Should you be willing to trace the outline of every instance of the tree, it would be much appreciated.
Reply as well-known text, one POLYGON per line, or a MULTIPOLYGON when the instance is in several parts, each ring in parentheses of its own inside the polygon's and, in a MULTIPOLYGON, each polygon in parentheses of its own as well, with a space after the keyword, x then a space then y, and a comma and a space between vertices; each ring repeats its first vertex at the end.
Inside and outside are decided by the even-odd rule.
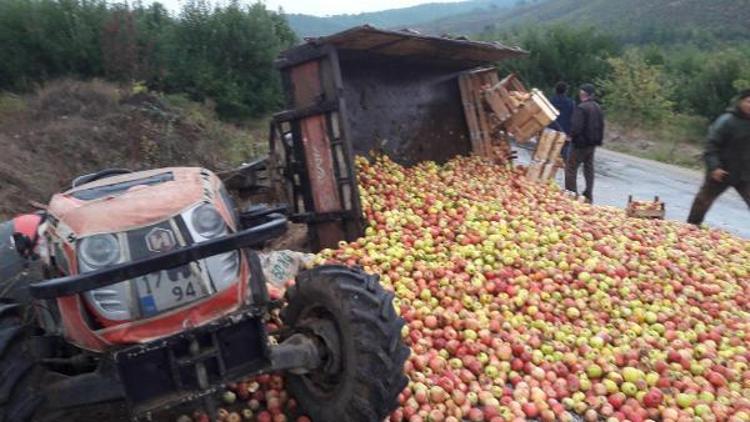
POLYGON ((591 28, 580 28, 559 25, 548 28, 529 27, 517 33, 508 33, 485 36, 484 39, 498 39, 504 42, 520 46, 530 52, 529 56, 500 64, 503 72, 515 72, 531 85, 545 89, 551 88, 559 81, 563 80, 574 86, 606 77, 610 69, 607 59, 617 54, 619 49, 614 39, 591 28))
POLYGON ((604 93, 603 100, 610 114, 614 115, 625 121, 633 123, 642 122, 654 123, 662 121, 672 114, 673 103, 669 100, 672 88, 665 78, 660 66, 648 64, 642 55, 635 50, 628 50, 622 57, 610 58, 608 61, 613 71, 608 78, 598 81, 604 93))
POLYGON ((124 81, 132 81, 137 75, 139 60, 136 30, 133 14, 126 6, 119 6, 117 10, 113 11, 101 30, 101 38, 102 58, 104 73, 109 79, 124 81))
POLYGON ((686 46, 671 51, 666 57, 665 70, 669 78, 679 88, 674 91, 674 98, 679 112, 697 114, 712 119, 716 117, 725 110, 730 100, 736 93, 738 88, 745 85, 745 81, 750 81, 750 46, 727 46, 706 50, 693 46, 686 46))
POLYGON ((294 44, 296 39, 284 16, 267 10, 261 2, 246 7, 237 0, 218 6, 208 0, 188 0, 177 17, 172 17, 161 4, 136 1, 132 7, 103 0, 0 0, 0 89, 29 90, 36 83, 62 76, 72 76, 82 78, 103 77, 119 81, 143 81, 151 88, 174 93, 185 93, 197 100, 211 98, 217 105, 217 112, 224 118, 254 116, 267 113, 280 105, 281 91, 273 61, 280 51, 294 44))
POLYGON ((225 117, 241 117, 266 113, 280 105, 281 91, 277 73, 273 66, 273 61, 280 51, 291 46, 296 39, 283 18, 269 11, 260 3, 245 7, 235 0, 224 6, 210 7, 208 2, 201 0, 191 0, 183 7, 180 18, 175 24, 171 39, 170 74, 166 82, 168 90, 182 90, 198 100, 209 97, 216 101, 218 113, 225 117))

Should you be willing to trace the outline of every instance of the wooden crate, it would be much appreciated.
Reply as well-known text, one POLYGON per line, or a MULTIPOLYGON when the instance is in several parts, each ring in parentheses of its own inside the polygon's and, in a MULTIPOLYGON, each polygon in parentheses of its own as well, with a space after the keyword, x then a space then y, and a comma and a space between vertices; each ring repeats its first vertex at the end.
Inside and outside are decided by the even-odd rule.
POLYGON ((534 161, 527 166, 526 177, 527 180, 535 182, 546 182, 556 177, 558 170, 561 168, 557 162, 541 161, 534 161))
POLYGON ((548 158, 549 161, 562 162, 561 154, 567 138, 566 134, 562 132, 555 131, 556 135, 555 141, 550 151, 548 158))
POLYGON ((522 104, 530 98, 530 95, 526 89, 515 74, 511 74, 501 81, 488 88, 484 89, 483 94, 485 100, 497 120, 497 123, 502 123, 509 119, 519 108, 522 104))
POLYGON ((473 155, 485 157, 499 163, 509 163, 512 159, 512 155, 508 137, 506 133, 498 128, 496 116, 486 108, 487 103, 483 93, 488 87, 495 86, 500 82, 495 68, 485 68, 464 73, 459 76, 459 86, 466 120, 469 131, 473 155))
POLYGON ((628 217, 652 219, 665 219, 665 203, 661 201, 657 195, 653 201, 634 201, 632 195, 629 195, 626 210, 626 214, 628 217))
POLYGON ((544 166, 544 168, 542 172, 541 179, 545 181, 550 180, 556 177, 559 167, 556 162, 547 162, 544 166))
POLYGON ((535 151, 533 157, 533 161, 546 161, 549 159, 550 153, 554 145, 557 138, 556 131, 551 130, 547 129, 542 131, 541 135, 539 137, 535 151))
POLYGON ((531 162, 527 168, 526 175, 526 179, 530 181, 540 181, 542 177, 542 174, 544 170, 545 164, 544 162, 531 162))
POLYGON ((562 132, 549 129, 544 129, 540 136, 533 156, 533 160, 538 161, 555 161, 560 157, 561 151, 566 139, 566 135, 562 132))
POLYGON ((515 138, 517 142, 524 142, 528 140, 533 136, 541 131, 551 123, 558 117, 559 113, 549 102, 541 91, 533 89, 530 98, 523 103, 519 108, 504 124, 508 132, 515 138))

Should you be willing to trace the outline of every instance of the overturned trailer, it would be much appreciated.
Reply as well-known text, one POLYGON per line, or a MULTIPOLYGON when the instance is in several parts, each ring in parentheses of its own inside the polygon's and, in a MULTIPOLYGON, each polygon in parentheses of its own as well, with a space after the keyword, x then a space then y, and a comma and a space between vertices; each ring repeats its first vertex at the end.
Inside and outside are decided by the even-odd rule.
POLYGON ((271 126, 269 171, 271 182, 281 188, 281 193, 291 208, 293 218, 308 225, 311 245, 316 249, 333 246, 341 240, 352 241, 362 234, 363 224, 353 157, 377 151, 406 166, 425 160, 443 162, 457 155, 488 154, 487 142, 491 137, 488 123, 479 121, 474 112, 481 104, 478 87, 497 84, 498 80, 494 64, 500 61, 525 55, 525 51, 499 44, 428 36, 406 31, 400 32, 361 26, 329 36, 307 40, 304 44, 283 52, 275 63, 281 73, 286 99, 286 110, 275 115, 271 126))

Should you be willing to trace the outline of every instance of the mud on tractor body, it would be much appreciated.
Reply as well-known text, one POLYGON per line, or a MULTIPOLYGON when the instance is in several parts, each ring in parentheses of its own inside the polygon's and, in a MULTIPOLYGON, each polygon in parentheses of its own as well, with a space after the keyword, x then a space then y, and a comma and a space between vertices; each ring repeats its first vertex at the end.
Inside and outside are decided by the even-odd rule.
POLYGON ((284 83, 288 110, 276 115, 271 126, 270 155, 219 177, 205 168, 169 168, 133 173, 121 170, 108 170, 78 178, 71 189, 54 196, 47 210, 41 257, 47 263, 45 280, 27 284, 16 300, 0 299, 0 422, 35 420, 91 420, 98 405, 119 401, 133 418, 148 417, 158 411, 202 398, 210 409, 215 392, 228 383, 269 371, 287 371, 286 385, 304 412, 316 421, 381 421, 397 406, 397 397, 407 383, 402 367, 409 353, 401 339, 402 322, 392 306, 393 294, 384 290, 374 275, 343 266, 322 266, 300 273, 282 300, 270 300, 256 249, 286 231, 287 215, 277 212, 285 207, 253 207, 245 213, 237 210, 225 187, 240 195, 262 193, 289 204, 289 220, 307 224, 312 251, 361 236, 363 224, 353 156, 377 150, 406 165, 423 160, 444 161, 456 155, 477 153, 491 133, 478 131, 467 115, 478 103, 466 96, 498 78, 490 64, 524 52, 498 45, 361 27, 308 42, 282 54, 277 62, 284 83), (283 329, 268 333, 265 322, 273 311, 280 308, 283 329))

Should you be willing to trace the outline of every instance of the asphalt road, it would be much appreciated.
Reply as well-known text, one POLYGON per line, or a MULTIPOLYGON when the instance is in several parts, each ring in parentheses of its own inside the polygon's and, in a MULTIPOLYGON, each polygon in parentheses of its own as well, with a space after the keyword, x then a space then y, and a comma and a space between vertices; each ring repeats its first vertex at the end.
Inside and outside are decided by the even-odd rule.
MULTIPOLYGON (((599 148, 595 157, 594 204, 607 205, 624 208, 628 199, 628 195, 633 195, 634 199, 649 200, 656 196, 666 203, 666 218, 678 221, 686 221, 693 200, 704 178, 703 172, 657 162, 599 148)), ((720 228, 750 240, 750 209, 736 192, 730 188, 714 204, 708 213, 705 222, 710 226, 720 228)), ((528 162, 531 153, 524 148, 519 148, 519 162, 528 162)), ((586 186, 580 169, 578 183, 579 192, 586 186)), ((557 174, 557 182, 563 185, 563 170, 557 174)))

